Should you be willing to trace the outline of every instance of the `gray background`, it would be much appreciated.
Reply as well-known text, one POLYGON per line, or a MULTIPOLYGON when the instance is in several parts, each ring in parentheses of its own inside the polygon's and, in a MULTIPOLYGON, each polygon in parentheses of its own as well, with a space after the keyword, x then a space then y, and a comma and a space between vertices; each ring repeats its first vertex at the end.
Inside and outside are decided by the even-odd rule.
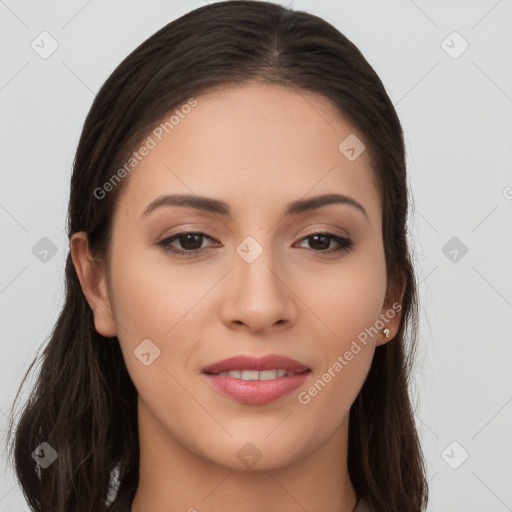
MULTIPOLYGON (((406 139, 411 187, 415 206, 411 211, 410 231, 419 278, 421 303, 420 348, 413 390, 418 403, 417 420, 426 456, 431 489, 429 512, 500 512, 512 509, 512 384, 511 380, 512 330, 512 4, 511 0, 459 1, 293 1, 294 9, 311 11, 333 24, 359 47, 382 79, 402 121, 406 139)), ((0 173, 0 219, 1 237, 0 286, 1 342, 0 373, 0 414, 2 431, 20 378, 53 326, 63 300, 63 267, 68 246, 64 230, 70 171, 81 127, 96 91, 121 60, 140 43, 171 20, 205 3, 200 1, 30 1, 0 0, 0 173), (51 40, 39 34, 46 30, 59 45, 54 53, 44 60, 30 45, 51 49, 51 40)), ((10 470, 2 471, 0 478, 0 512, 28 510, 10 470)))

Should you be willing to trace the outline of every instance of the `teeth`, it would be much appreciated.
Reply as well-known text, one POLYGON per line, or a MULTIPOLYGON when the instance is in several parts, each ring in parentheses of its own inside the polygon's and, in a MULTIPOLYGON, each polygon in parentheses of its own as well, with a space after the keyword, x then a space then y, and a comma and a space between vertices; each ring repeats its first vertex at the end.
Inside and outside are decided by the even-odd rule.
POLYGON ((243 370, 241 376, 242 380, 258 380, 259 376, 259 372, 258 371, 250 370, 243 370))
POLYGON ((240 370, 233 370, 235 371, 225 372, 222 373, 228 376, 235 378, 242 378, 242 371, 240 370))
POLYGON ((264 371, 260 371, 259 374, 259 380, 266 380, 273 379, 277 378, 278 370, 268 370, 264 371))
POLYGON ((287 376, 294 375, 294 373, 283 369, 276 369, 272 370, 259 371, 251 370, 235 370, 226 372, 222 372, 217 375, 220 376, 227 376, 232 378, 236 378, 244 380, 269 380, 283 377, 287 376))

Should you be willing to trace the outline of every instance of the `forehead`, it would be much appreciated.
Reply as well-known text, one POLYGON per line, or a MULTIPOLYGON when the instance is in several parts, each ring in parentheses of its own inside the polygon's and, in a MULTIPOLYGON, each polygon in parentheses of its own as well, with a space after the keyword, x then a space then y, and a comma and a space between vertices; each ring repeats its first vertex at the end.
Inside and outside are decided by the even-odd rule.
POLYGON ((131 174, 119 205, 129 215, 141 214, 149 202, 159 195, 179 192, 219 198, 231 204, 236 211, 270 208, 310 195, 335 192, 357 197, 373 217, 380 215, 380 202, 374 174, 366 150, 354 160, 350 160, 340 149, 340 144, 347 139, 364 141, 363 135, 337 112, 333 104, 327 99, 317 94, 289 87, 257 84, 248 84, 209 93, 196 97, 194 108, 177 108, 162 120, 149 135, 152 148, 139 162, 131 174))

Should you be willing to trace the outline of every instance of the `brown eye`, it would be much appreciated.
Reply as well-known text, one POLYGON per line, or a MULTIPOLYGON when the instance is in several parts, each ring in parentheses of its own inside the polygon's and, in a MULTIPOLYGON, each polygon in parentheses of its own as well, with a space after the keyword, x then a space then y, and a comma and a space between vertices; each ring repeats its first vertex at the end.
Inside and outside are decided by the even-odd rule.
POLYGON ((311 252, 321 254, 327 254, 336 253, 344 250, 348 252, 354 243, 347 238, 332 234, 333 233, 314 233, 302 239, 303 241, 307 241, 311 252), (335 246, 331 249, 333 241, 335 246), (336 247, 337 243, 338 247, 336 247))
POLYGON ((200 249, 202 245, 203 239, 201 234, 193 234, 188 234, 179 236, 176 240, 180 241, 179 242, 180 246, 186 250, 195 250, 200 249))
POLYGON ((206 234, 199 232, 181 232, 165 238, 158 242, 157 245, 161 247, 164 251, 180 255, 188 256, 197 255, 203 247, 202 246, 205 239, 214 240, 206 234))

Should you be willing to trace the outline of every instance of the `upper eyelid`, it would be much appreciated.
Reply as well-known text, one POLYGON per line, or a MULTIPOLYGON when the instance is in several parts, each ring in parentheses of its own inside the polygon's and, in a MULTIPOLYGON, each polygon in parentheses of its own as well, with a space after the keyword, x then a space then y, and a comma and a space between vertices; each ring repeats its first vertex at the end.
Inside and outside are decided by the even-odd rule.
MULTIPOLYGON (((187 230, 183 231, 179 231, 170 235, 163 237, 158 240, 157 244, 160 244, 165 241, 170 241, 174 242, 182 236, 190 234, 200 235, 204 238, 207 238, 215 242, 219 242, 216 238, 202 231, 198 230, 187 230)), ((298 238, 298 241, 301 241, 307 238, 317 235, 324 235, 328 236, 332 238, 338 238, 353 242, 350 236, 333 232, 328 230, 317 229, 303 235, 298 238)), ((193 252, 192 250, 187 252, 193 252)))
MULTIPOLYGON (((308 235, 311 228, 311 233, 321 232, 324 233, 330 233, 334 235, 349 238, 350 236, 347 228, 351 227, 350 221, 345 228, 338 226, 335 223, 345 224, 346 222, 342 219, 319 219, 305 227, 304 226, 297 230, 293 236, 297 237, 301 231, 308 230, 308 235), (315 227, 322 224, 325 227, 315 227)), ((200 224, 196 227, 186 227, 187 223, 183 223, 183 227, 178 227, 179 230, 168 236, 173 236, 179 234, 196 233, 200 233, 215 239, 215 236, 209 235, 207 231, 211 231, 210 227, 205 226, 203 222, 195 223, 192 224, 200 224)), ((285 224, 286 225, 282 227, 283 231, 287 231, 291 227, 285 224)))

